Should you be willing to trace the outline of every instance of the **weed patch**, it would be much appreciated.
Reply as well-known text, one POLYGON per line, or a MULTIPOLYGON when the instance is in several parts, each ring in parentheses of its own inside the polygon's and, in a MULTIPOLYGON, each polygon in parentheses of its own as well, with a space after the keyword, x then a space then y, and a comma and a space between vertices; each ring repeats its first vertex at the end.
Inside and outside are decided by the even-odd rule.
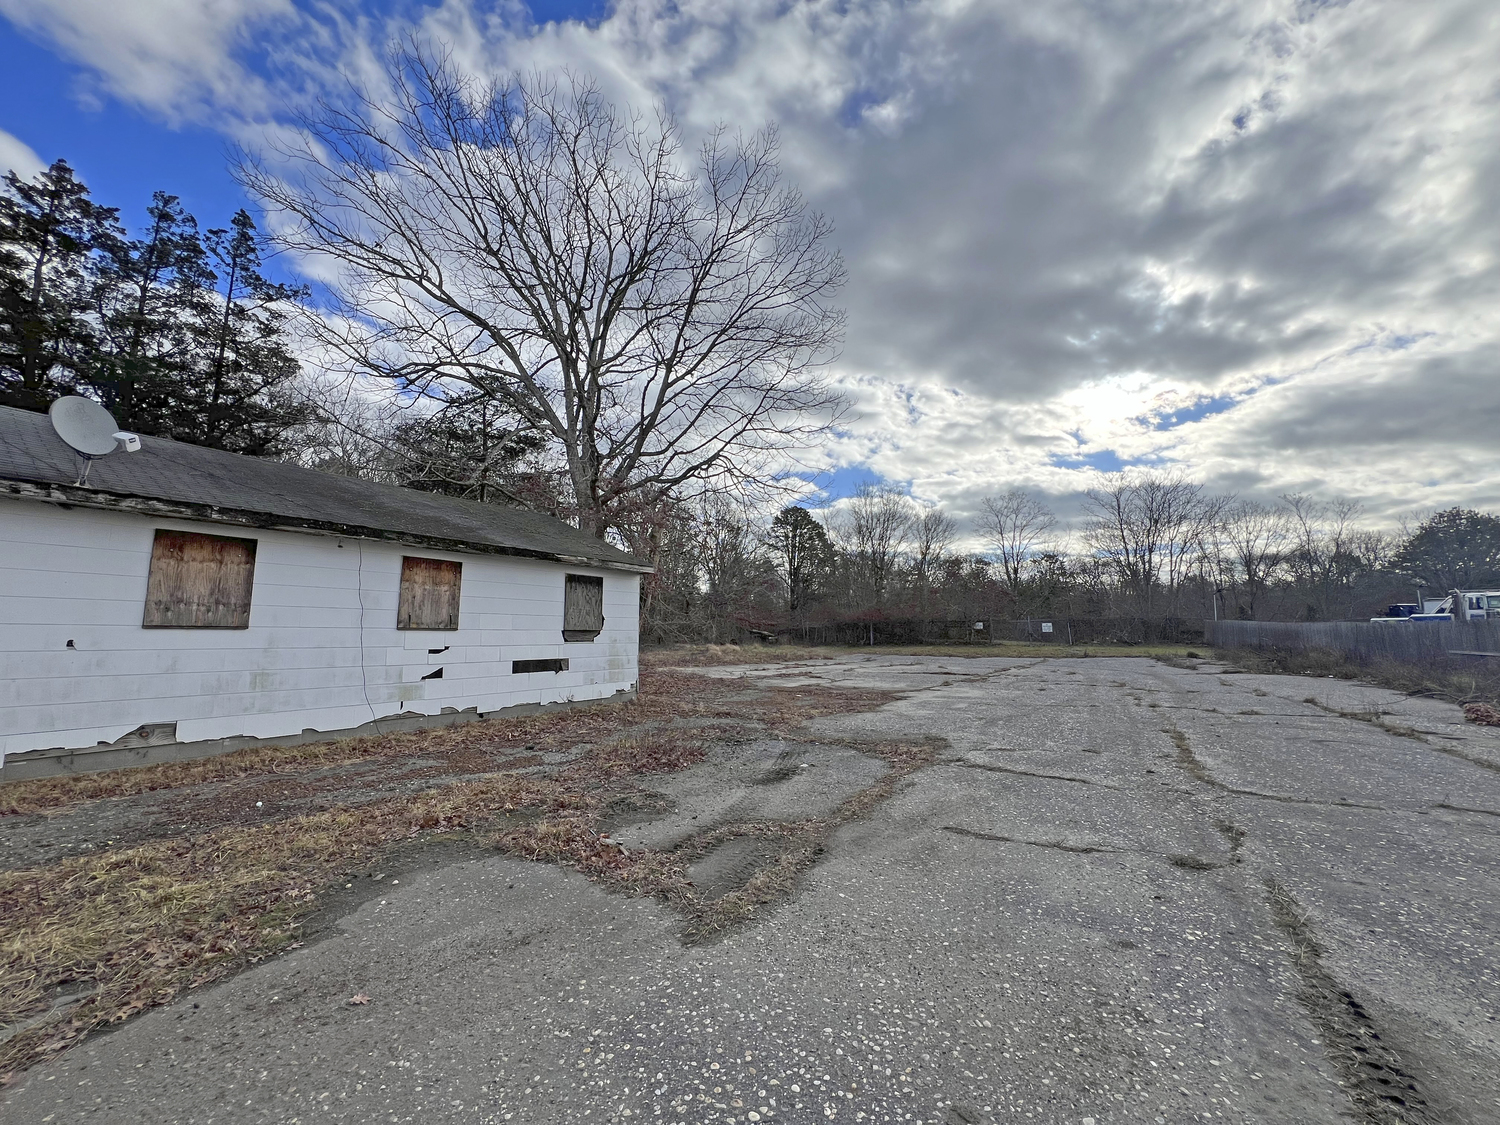
MULTIPOLYGON (((10 813, 58 812, 83 802, 168 790, 173 824, 189 823, 168 838, 124 840, 91 854, 0 874, 0 1024, 11 1032, 0 1044, 0 1077, 60 1052, 89 1034, 294 946, 325 889, 374 864, 392 847, 422 838, 468 840, 525 859, 569 865, 615 892, 655 895, 677 906, 705 932, 714 932, 775 898, 784 879, 773 872, 760 872, 732 903, 711 908, 693 896, 683 854, 625 851, 599 831, 610 811, 640 794, 632 779, 689 767, 705 757, 704 742, 744 737, 746 728, 785 737, 813 716, 870 710, 896 697, 892 692, 814 687, 770 687, 679 672, 643 672, 641 700, 620 706, 562 711, 310 746, 246 751, 200 762, 6 785, 1 791, 10 813), (371 762, 419 790, 370 798, 371 762), (211 788, 222 781, 238 785, 231 803, 211 788), (306 812, 309 798, 328 807, 306 812), (63 1006, 60 997, 84 996, 63 1006)), ((885 797, 900 776, 931 758, 931 748, 876 751, 897 766, 881 784, 851 799, 811 834, 825 833, 885 797)))
POLYGON ((1416 665, 1389 661, 1355 662, 1335 651, 1316 649, 1295 652, 1236 649, 1215 651, 1215 659, 1234 665, 1248 672, 1326 677, 1366 682, 1414 696, 1434 698, 1461 704, 1478 703, 1500 710, 1500 661, 1453 660, 1416 665))

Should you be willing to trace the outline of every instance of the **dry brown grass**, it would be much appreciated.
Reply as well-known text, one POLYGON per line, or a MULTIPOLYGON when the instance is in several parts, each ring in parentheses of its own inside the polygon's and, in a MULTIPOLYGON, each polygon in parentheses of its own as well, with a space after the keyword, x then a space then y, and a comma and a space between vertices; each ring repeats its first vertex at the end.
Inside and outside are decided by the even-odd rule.
POLYGON ((1486 703, 1473 702, 1462 705, 1465 717, 1469 721, 1479 725, 1500 726, 1500 709, 1486 703))
POLYGON ((891 693, 858 689, 769 687, 749 699, 743 682, 703 677, 668 669, 643 668, 638 699, 631 703, 537 713, 433 729, 287 747, 251 748, 208 759, 0 784, 0 816, 57 812, 83 802, 260 777, 283 779, 374 758, 404 764, 415 758, 436 759, 439 764, 415 775, 437 778, 454 773, 477 773, 520 766, 535 751, 565 751, 577 745, 612 739, 625 727, 688 718, 728 718, 764 723, 775 729, 823 714, 872 709, 893 698, 891 693))
POLYGON ((10 782, 0 786, 0 815, 36 814, 93 799, 128 796, 150 791, 179 788, 294 768, 300 770, 347 764, 367 755, 362 738, 290 747, 253 747, 210 758, 91 773, 10 782))
POLYGON ((57 1051, 101 1025, 113 1023, 283 949, 295 940, 297 924, 335 873, 365 866, 384 847, 421 834, 455 832, 520 807, 575 813, 590 808, 591 798, 555 783, 503 773, 480 781, 460 783, 418 795, 249 827, 238 827, 69 858, 50 866, 0 873, 0 917, 7 919, 0 954, 0 1024, 46 1015, 48 995, 58 987, 88 981, 95 990, 63 1018, 47 1019, 9 1039, 0 1050, 0 1075, 57 1051))
POLYGON ((1473 703, 1500 706, 1500 661, 1476 661, 1456 659, 1450 662, 1419 665, 1387 661, 1355 662, 1336 652, 1318 649, 1296 652, 1237 650, 1215 650, 1214 658, 1252 672, 1329 677, 1366 682, 1411 695, 1441 699, 1462 705, 1473 703))
POLYGON ((831 659, 846 650, 811 646, 753 644, 749 645, 683 644, 641 649, 639 656, 640 668, 647 669, 723 666, 831 659))
POLYGON ((816 715, 873 709, 895 696, 883 691, 771 687, 676 672, 646 671, 640 701, 620 707, 562 711, 314 746, 247 751, 206 761, 10 785, 2 789, 11 812, 61 809, 85 801, 167 789, 196 816, 193 830, 173 837, 117 846, 40 867, 0 873, 0 1025, 32 1024, 0 1045, 0 1077, 64 1049, 89 1034, 293 945, 320 892, 343 873, 365 868, 401 841, 458 834, 530 859, 567 864, 614 889, 691 905, 682 856, 647 852, 625 854, 598 831, 603 810, 614 796, 631 791, 631 777, 686 768, 704 757, 704 743, 752 730, 787 733, 816 715), (402 764, 416 758, 437 763, 399 776, 432 779, 426 792, 352 804, 365 780, 328 767, 376 758, 402 764), (334 807, 310 814, 289 815, 275 806, 289 794, 321 793, 334 807), (249 778, 231 808, 215 796, 210 783, 249 778), (92 990, 69 1009, 50 1007, 61 990, 92 990), (567 753, 570 757, 548 772, 535 769, 542 751, 567 753), (253 820, 233 822, 248 808, 253 820), (252 809, 262 792, 266 809, 252 809))
POLYGON ((1182 658, 1199 656, 1192 645, 1126 645, 1045 643, 1017 641, 1001 641, 991 644, 881 645, 872 646, 720 645, 677 645, 641 650, 641 668, 678 668, 827 660, 851 656, 886 656, 1047 658, 1126 657, 1182 658))

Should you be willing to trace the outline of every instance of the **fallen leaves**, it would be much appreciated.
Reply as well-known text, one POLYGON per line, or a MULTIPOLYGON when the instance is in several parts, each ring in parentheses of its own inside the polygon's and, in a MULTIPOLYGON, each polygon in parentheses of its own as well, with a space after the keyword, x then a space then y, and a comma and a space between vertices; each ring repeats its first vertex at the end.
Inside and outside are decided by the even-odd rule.
MULTIPOLYGON (((36 1021, 0 1045, 0 1076, 71 1045, 90 1033, 302 944, 300 925, 329 884, 342 886, 390 847, 412 839, 466 831, 509 853, 572 867, 617 891, 683 901, 691 894, 682 857, 622 847, 599 832, 609 801, 632 790, 631 777, 683 769, 703 759, 706 744, 793 730, 814 716, 872 710, 898 694, 864 689, 777 687, 645 668, 638 703, 563 711, 308 747, 256 751, 201 762, 5 785, 0 813, 53 811, 82 800, 128 796, 150 789, 182 789, 181 836, 112 842, 103 850, 35 868, 0 872, 0 1025, 36 1021), (431 778, 425 790, 369 799, 380 760, 391 762, 404 787, 431 778), (47 1011, 61 991, 76 982, 92 986, 88 997, 53 1015, 47 1011), (232 779, 239 787, 231 808, 216 789, 193 788, 232 779)), ((892 753, 893 766, 905 768, 904 753, 892 753)))
POLYGON ((348 1002, 350 1005, 361 1006, 367 1005, 371 1002, 371 997, 363 993, 359 993, 349 998, 348 1002))
POLYGON ((1490 704, 1479 702, 1472 702, 1463 705, 1463 712, 1466 719, 1470 722, 1481 725, 1500 726, 1500 710, 1490 704))

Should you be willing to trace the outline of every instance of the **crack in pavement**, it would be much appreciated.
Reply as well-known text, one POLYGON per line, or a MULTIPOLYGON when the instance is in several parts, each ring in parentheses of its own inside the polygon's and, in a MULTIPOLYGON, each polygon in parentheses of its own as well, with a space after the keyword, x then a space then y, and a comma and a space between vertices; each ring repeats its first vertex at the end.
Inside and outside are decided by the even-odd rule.
POLYGON ((1123 791, 1123 787, 1099 780, 1029 771, 983 763, 979 763, 960 758, 945 759, 941 764, 956 765, 968 768, 991 772, 1095 786, 1117 791, 1123 791))
POLYGON ((1481 809, 1455 805, 1445 802, 1440 802, 1430 807, 1441 809, 1494 817, 1500 817, 1500 811, 1481 809))
POLYGON ((1335 716, 1372 725, 1396 737, 1408 738, 1425 744, 1428 740, 1415 728, 1394 725, 1386 722, 1384 713, 1373 707, 1364 711, 1353 711, 1339 708, 1323 703, 1313 696, 1305 697, 1303 702, 1335 716))
POLYGON ((994 842, 1016 843, 1034 847, 1058 850, 1074 854, 1089 854, 1116 853, 1136 850, 1111 848, 1088 845, 1075 845, 1060 841, 1034 841, 981 832, 956 826, 942 826, 942 831, 969 838, 994 842))
POLYGON ((1310 696, 1302 701, 1333 715, 1372 725, 1397 737, 1409 738, 1425 745, 1434 751, 1493 772, 1500 772, 1500 763, 1471 755, 1453 748, 1433 744, 1427 736, 1430 735, 1448 740, 1454 737, 1436 732, 1425 732, 1412 727, 1402 727, 1385 722, 1383 713, 1376 709, 1363 712, 1342 710, 1325 704, 1310 696))
POLYGON ((1494 772, 1500 772, 1500 765, 1490 760, 1470 755, 1452 748, 1428 744, 1430 749, 1437 752, 1494 772))
POLYGON ((1226 864, 1184 853, 1161 853, 1139 848, 1118 848, 1090 845, 1078 845, 1060 841, 1039 841, 1005 836, 954 826, 942 826, 943 831, 963 837, 992 842, 1011 843, 1084 855, 1099 854, 1135 854, 1164 859, 1172 865, 1185 870, 1202 871, 1222 869, 1226 864))
POLYGON ((1309 798, 1301 798, 1244 789, 1228 785, 1214 777, 1206 764, 1196 756, 1185 733, 1175 728, 1162 728, 1162 733, 1170 737, 1177 751, 1174 764, 1204 785, 1231 795, 1290 804, 1308 805, 1332 808, 1351 808, 1386 812, 1393 811, 1385 806, 1345 800, 1332 801, 1309 798))

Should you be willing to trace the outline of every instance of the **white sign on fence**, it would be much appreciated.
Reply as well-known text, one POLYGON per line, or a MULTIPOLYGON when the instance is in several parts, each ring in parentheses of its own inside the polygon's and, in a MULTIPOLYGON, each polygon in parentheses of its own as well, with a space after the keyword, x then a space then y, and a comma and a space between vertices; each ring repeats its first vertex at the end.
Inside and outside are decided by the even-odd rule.
POLYGON ((1053 632, 1053 623, 1049 622, 1043 622, 1041 625, 1041 631, 1044 633, 1049 633, 1053 632))

